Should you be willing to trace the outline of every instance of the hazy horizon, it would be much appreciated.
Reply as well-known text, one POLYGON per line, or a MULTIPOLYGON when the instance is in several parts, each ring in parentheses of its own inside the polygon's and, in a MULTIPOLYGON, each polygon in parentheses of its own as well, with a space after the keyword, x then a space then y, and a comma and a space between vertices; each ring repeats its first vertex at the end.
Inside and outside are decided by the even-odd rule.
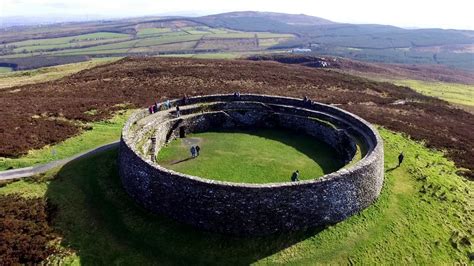
POLYGON ((67 1, 61 0, 2 0, 0 4, 0 19, 8 17, 20 17, 39 18, 54 17, 71 17, 72 21, 76 17, 105 19, 131 17, 169 15, 196 16, 238 11, 249 11, 276 12, 294 14, 305 14, 343 23, 372 24, 380 24, 391 25, 406 28, 433 28, 474 30, 474 18, 471 14, 472 4, 465 0, 442 1, 435 3, 422 3, 415 1, 403 0, 387 2, 366 0, 357 1, 334 0, 330 2, 301 0, 296 0, 289 3, 281 1, 259 1, 243 0, 236 2, 229 2, 210 0, 199 1, 199 3, 181 0, 171 1, 125 0, 106 1, 84 0, 80 1, 76 0, 67 1))

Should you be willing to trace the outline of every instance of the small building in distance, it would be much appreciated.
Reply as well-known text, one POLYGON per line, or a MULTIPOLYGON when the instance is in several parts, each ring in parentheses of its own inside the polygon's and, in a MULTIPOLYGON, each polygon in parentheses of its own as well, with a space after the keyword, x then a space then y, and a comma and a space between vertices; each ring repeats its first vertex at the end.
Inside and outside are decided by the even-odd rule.
POLYGON ((288 52, 295 54, 309 53, 313 51, 312 50, 308 48, 296 48, 292 49, 288 52))

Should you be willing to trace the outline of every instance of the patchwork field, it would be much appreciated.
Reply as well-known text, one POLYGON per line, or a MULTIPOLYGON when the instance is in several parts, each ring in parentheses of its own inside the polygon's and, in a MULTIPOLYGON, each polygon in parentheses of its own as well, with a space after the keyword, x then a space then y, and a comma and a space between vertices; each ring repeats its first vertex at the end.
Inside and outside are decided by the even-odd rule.
POLYGON ((268 44, 277 44, 295 37, 291 34, 281 34, 260 32, 258 33, 237 31, 223 28, 212 28, 205 26, 177 26, 169 27, 159 24, 138 24, 136 33, 132 34, 109 32, 100 32, 55 38, 39 39, 8 43, 1 48, 2 58, 7 58, 53 55, 57 56, 76 55, 103 55, 145 53, 176 52, 195 52, 211 50, 229 50, 233 51, 248 50, 261 50, 270 46, 268 44), (259 41, 263 42, 264 46, 260 48, 259 41))
POLYGON ((8 43, 7 48, 13 49, 13 53, 43 52, 46 51, 71 48, 80 48, 85 46, 98 45, 110 42, 116 42, 123 41, 128 39, 132 36, 125 34, 106 32, 98 32, 96 33, 79 35, 67 37, 44 39, 31 40, 18 42, 8 43))

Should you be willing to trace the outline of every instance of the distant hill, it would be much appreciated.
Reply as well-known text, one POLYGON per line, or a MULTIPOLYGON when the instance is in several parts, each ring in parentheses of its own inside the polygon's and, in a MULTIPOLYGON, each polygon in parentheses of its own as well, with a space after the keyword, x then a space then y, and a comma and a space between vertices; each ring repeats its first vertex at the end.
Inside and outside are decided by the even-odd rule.
POLYGON ((266 50, 284 52, 294 48, 310 48, 313 56, 326 55, 344 57, 364 61, 403 64, 427 64, 440 65, 474 71, 474 31, 464 30, 422 29, 405 29, 387 25, 337 23, 322 18, 298 14, 246 11, 225 13, 200 17, 149 17, 63 23, 50 25, 14 27, 0 30, 0 63, 12 63, 12 58, 25 57, 41 58, 41 56, 111 56, 208 53, 260 53, 266 50))
POLYGON ((248 31, 267 31, 277 33, 292 33, 299 37, 274 45, 270 49, 310 48, 315 53, 321 55, 329 55, 346 57, 359 60, 376 62, 406 64, 429 64, 442 65, 470 70, 474 70, 474 31, 464 30, 422 29, 405 29, 388 25, 366 24, 356 24, 338 23, 316 17, 275 13, 257 12, 233 12, 197 18, 195 21, 206 24, 211 27, 225 27, 237 30, 248 31))
POLYGON ((303 25, 307 26, 309 25, 314 26, 336 24, 336 23, 329 20, 317 17, 300 14, 290 14, 270 12, 245 11, 243 12, 234 12, 205 16, 198 18, 199 21, 206 23, 221 23, 226 24, 226 21, 233 20, 238 20, 242 21, 247 20, 254 20, 267 21, 270 25, 272 22, 279 24, 281 23, 289 25, 303 25))

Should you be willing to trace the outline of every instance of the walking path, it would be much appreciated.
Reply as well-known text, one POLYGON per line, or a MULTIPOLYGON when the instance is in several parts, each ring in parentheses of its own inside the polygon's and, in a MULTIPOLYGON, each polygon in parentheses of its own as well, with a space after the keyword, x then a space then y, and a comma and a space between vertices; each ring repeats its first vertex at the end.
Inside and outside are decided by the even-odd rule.
POLYGON ((59 160, 54 161, 44 164, 28 167, 22 168, 3 171, 0 171, 0 181, 12 180, 35 175, 45 172, 52 169, 63 165, 74 160, 99 153, 108 150, 118 147, 119 141, 117 141, 112 143, 103 145, 87 151, 75 155, 71 157, 59 160))

